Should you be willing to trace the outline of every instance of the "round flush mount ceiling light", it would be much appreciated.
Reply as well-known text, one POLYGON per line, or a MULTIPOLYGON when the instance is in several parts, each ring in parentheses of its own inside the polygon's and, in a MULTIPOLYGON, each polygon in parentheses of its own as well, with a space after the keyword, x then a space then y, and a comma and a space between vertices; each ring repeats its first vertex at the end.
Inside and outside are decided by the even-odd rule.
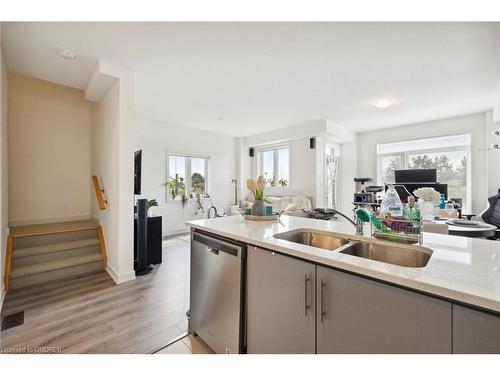
POLYGON ((381 97, 379 98, 378 98, 371 100, 371 104, 377 108, 383 109, 387 108, 394 103, 395 100, 393 98, 389 97, 381 97))
POLYGON ((60 56, 61 57, 65 59, 72 60, 76 57, 75 56, 73 52, 69 50, 65 49, 59 49, 58 53, 60 56))

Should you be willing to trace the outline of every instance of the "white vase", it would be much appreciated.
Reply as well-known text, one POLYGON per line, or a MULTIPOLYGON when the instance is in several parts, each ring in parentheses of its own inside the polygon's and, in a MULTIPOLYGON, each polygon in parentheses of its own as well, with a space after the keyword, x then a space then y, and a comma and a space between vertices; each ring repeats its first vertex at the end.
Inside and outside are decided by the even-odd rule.
POLYGON ((426 201, 424 201, 420 199, 419 202, 419 206, 421 217, 422 220, 427 221, 433 221, 435 218, 435 207, 433 203, 426 201))

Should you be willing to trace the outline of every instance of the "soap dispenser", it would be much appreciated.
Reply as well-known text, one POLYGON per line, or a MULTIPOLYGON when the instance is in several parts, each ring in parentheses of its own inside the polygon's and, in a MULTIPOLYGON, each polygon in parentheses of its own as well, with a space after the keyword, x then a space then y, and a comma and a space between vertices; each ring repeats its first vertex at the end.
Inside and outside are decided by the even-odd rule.
POLYGON ((381 203, 380 211, 382 217, 401 217, 403 214, 403 206, 400 198, 398 194, 395 189, 394 185, 389 185, 384 198, 381 203))

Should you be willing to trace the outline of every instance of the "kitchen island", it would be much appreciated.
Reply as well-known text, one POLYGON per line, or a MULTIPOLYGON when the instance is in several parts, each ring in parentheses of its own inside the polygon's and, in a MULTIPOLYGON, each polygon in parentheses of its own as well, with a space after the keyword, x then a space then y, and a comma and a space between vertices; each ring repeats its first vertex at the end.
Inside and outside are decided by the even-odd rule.
POLYGON ((209 234, 247 245, 248 253, 242 264, 242 301, 241 305, 242 333, 240 352, 261 353, 447 353, 500 352, 500 243, 495 241, 425 233, 421 249, 430 256, 421 267, 407 267, 352 255, 345 251, 348 243, 358 242, 390 247, 395 244, 371 239, 369 227, 365 228, 364 235, 356 235, 354 227, 349 222, 315 220, 282 215, 280 222, 260 222, 248 221, 239 216, 187 222, 194 232, 209 234), (288 240, 282 234, 291 231, 310 231, 336 237, 340 243, 337 249, 328 250, 288 240))

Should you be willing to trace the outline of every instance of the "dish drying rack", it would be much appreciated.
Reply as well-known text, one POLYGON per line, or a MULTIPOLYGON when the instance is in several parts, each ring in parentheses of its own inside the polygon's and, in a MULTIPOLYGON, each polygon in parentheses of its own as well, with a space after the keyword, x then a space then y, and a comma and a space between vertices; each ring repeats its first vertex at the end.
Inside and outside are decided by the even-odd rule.
POLYGON ((422 225, 421 220, 410 220, 399 218, 388 218, 378 217, 383 226, 378 226, 371 222, 371 236, 374 238, 391 241, 400 242, 408 244, 422 244, 422 225))

